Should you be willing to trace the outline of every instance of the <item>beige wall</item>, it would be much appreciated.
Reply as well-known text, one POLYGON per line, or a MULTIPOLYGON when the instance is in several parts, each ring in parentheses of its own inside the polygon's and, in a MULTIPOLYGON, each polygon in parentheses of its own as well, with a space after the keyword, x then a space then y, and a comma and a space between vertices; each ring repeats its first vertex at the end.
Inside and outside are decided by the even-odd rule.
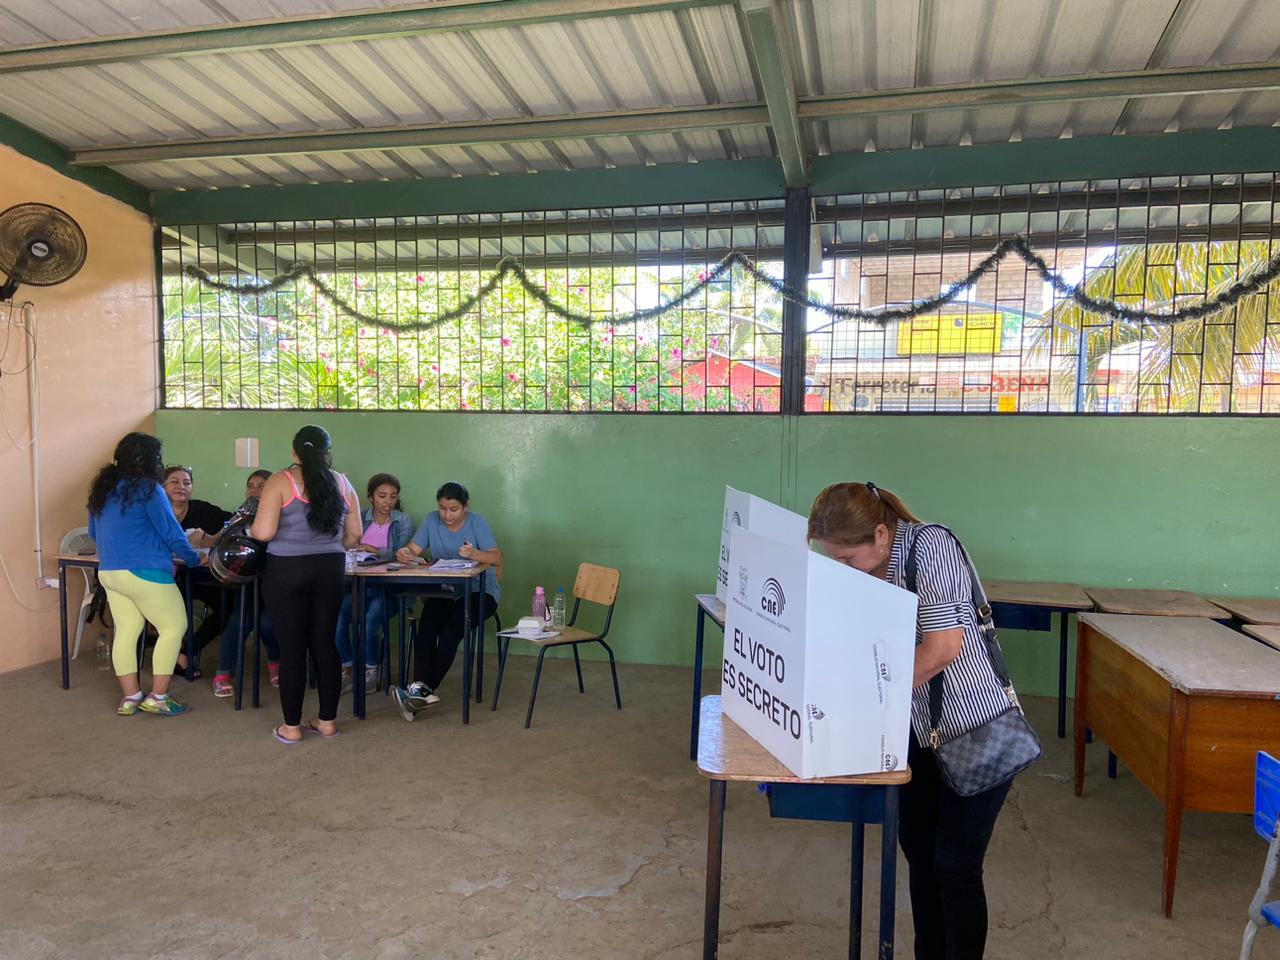
MULTIPOLYGON (((39 344, 37 366, 41 385, 40 436, 42 518, 45 575, 56 575, 55 551, 63 532, 85 523, 85 499, 90 478, 125 432, 152 427, 156 395, 156 321, 151 227, 144 214, 0 146, 0 211, 20 202, 44 202, 65 210, 83 227, 88 243, 88 256, 81 273, 59 287, 20 287, 14 303, 30 300, 36 305, 39 344)), ((6 432, 0 429, 0 488, 4 495, 0 551, 17 593, 0 573, 0 673, 58 657, 57 590, 36 590, 31 452, 16 447, 8 432, 21 441, 28 439, 28 400, 26 375, 16 373, 25 363, 15 328, 0 378, 6 432)), ((96 633, 87 637, 88 655, 92 657, 96 633)), ((9 308, 0 306, 0 324, 8 320, 9 308)))

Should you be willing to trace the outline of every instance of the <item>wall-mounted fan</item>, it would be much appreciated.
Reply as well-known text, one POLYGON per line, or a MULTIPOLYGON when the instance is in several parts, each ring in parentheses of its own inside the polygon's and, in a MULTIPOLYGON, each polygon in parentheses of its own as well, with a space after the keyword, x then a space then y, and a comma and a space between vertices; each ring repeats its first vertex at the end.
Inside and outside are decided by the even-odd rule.
POLYGON ((0 288, 0 302, 11 300, 19 285, 48 286, 59 284, 73 277, 82 268, 87 252, 87 242, 82 229, 68 214, 57 208, 43 203, 23 203, 11 207, 0 213, 0 270, 7 278, 0 288))

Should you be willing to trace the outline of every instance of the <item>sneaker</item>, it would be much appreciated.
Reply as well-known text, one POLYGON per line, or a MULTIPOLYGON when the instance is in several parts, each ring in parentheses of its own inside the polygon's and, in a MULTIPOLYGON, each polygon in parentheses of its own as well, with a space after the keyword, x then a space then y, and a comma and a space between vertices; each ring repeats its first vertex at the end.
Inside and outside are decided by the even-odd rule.
POLYGON ((342 669, 342 674, 341 693, 344 694, 351 692, 353 688, 353 671, 351 666, 344 666, 342 669))
POLYGON ((425 698, 425 705, 433 705, 440 702, 440 697, 433 693, 429 693, 425 698))
POLYGON ((423 682, 414 682, 408 688, 406 692, 406 701, 416 710, 420 710, 424 708, 432 702, 429 698, 432 694, 431 690, 423 682))
POLYGON ((167 697, 163 700, 157 699, 152 695, 148 695, 138 706, 141 711, 163 716, 175 716, 185 713, 190 709, 188 705, 181 703, 171 696, 167 697))
POLYGON ((376 665, 371 667, 366 667, 365 674, 365 688, 366 692, 376 692, 379 686, 379 669, 376 665))
POLYGON ((121 700, 116 712, 121 716, 131 716, 139 712, 141 700, 124 696, 121 700))
POLYGON ((391 693, 394 701, 402 717, 407 721, 411 722, 415 720, 417 709, 410 705, 408 701, 408 693, 402 688, 398 686, 392 686, 391 693))

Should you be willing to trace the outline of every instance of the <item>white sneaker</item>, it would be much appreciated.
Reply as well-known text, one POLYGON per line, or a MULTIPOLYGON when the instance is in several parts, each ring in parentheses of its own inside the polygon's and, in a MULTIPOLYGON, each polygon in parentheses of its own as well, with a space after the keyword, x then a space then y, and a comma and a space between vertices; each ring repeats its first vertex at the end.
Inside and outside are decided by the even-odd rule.
POLYGON ((429 699, 431 692, 423 682, 414 682, 409 686, 405 692, 405 700, 407 705, 416 711, 424 708, 431 702, 429 699))
POLYGON ((396 686, 392 686, 391 693, 394 701, 400 713, 405 720, 410 722, 414 720, 416 716, 417 709, 409 704, 407 692, 403 688, 396 686))
POLYGON ((440 697, 433 693, 429 693, 425 698, 425 705, 433 705, 440 702, 440 697))
POLYGON ((371 667, 366 667, 365 674, 365 686, 366 692, 376 692, 379 686, 379 669, 376 665, 371 667))

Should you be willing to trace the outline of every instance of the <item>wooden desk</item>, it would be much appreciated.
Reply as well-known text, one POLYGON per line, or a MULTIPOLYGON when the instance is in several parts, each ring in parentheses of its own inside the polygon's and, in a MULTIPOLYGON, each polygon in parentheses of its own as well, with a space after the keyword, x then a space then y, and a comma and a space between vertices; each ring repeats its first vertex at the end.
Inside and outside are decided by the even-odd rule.
POLYGON ((696 635, 693 671, 693 686, 691 714, 690 760, 697 759, 699 736, 704 646, 704 634, 705 620, 709 617, 723 631, 725 622, 726 610, 725 604, 713 594, 695 594, 697 606, 696 635))
POLYGON ((1081 614, 1079 620, 1075 713, 1075 793, 1083 796, 1086 727, 1092 729, 1165 806, 1162 908, 1166 917, 1172 914, 1182 810, 1247 813, 1253 810, 1256 752, 1280 750, 1280 657, 1249 638, 1209 619, 1081 614))
MULTIPOLYGON (((402 565, 396 570, 388 570, 387 566, 395 560, 356 568, 351 574, 353 597, 352 623, 355 629, 353 678, 353 713, 362 720, 366 714, 366 698, 363 681, 365 661, 364 585, 371 582, 403 587, 420 586, 461 586, 464 605, 463 724, 469 724, 472 683, 472 663, 474 652, 474 626, 483 627, 483 620, 473 626, 471 615, 471 599, 478 583, 483 589, 483 577, 491 565, 482 562, 464 570, 431 571, 429 564, 402 565)), ((477 702, 481 694, 477 688, 477 702)))
POLYGON ((1068 658, 1068 619, 1071 613, 1094 609, 1094 601, 1077 584, 1045 582, 991 581, 983 583, 988 600, 993 606, 996 623, 1000 625, 1000 607, 1012 608, 1024 612, 1029 610, 1043 614, 1058 613, 1059 619, 1058 738, 1065 738, 1068 658))
POLYGON ((880 960, 892 959, 894 946, 898 805, 898 787, 910 780, 910 771, 806 780, 802 781, 731 720, 723 716, 720 696, 708 696, 700 702, 700 731, 697 758, 699 772, 710 780, 703 960, 716 960, 718 945, 725 798, 727 781, 763 782, 769 785, 771 816, 842 821, 852 823, 849 958, 861 957, 863 846, 865 824, 882 822, 879 951, 880 960))
POLYGON ((1186 617, 1219 620, 1230 619, 1226 611, 1193 593, 1179 590, 1149 590, 1085 588, 1089 596, 1095 601, 1098 611, 1106 613, 1145 616, 1186 617))
POLYGON ((1280 651, 1280 625, 1268 624, 1253 624, 1245 623, 1242 628, 1244 633, 1280 651))
POLYGON ((1280 599, 1258 598, 1213 598, 1212 602, 1230 613, 1244 624, 1280 625, 1280 599))

